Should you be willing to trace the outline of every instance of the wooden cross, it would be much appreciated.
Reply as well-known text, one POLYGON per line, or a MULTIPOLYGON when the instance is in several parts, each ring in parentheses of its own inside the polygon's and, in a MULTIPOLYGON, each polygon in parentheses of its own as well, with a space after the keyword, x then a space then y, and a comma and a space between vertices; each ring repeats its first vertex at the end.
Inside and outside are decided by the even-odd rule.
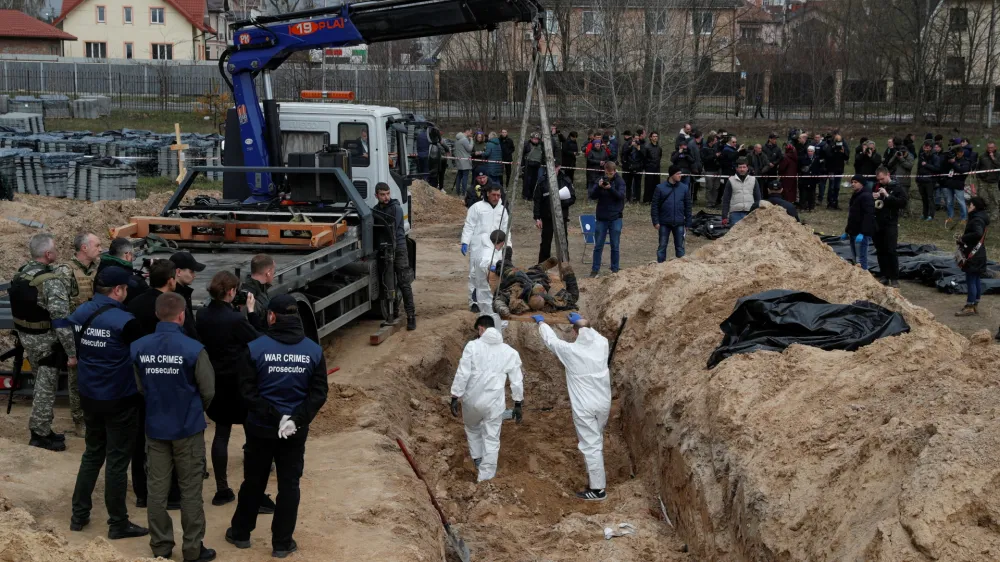
POLYGON ((176 183, 180 184, 186 175, 185 156, 185 150, 189 148, 189 145, 183 144, 181 142, 181 135, 179 123, 175 123, 175 135, 176 143, 169 148, 173 151, 178 152, 179 174, 175 180, 176 183))

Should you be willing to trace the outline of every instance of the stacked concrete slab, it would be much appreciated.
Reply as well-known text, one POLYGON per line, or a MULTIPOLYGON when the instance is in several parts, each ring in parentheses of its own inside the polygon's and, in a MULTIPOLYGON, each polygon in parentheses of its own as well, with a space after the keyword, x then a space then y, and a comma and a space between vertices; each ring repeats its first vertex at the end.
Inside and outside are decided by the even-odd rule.
POLYGON ((66 197, 75 199, 91 201, 132 199, 136 198, 137 180, 136 169, 111 158, 87 158, 71 163, 67 178, 67 190, 66 197))
POLYGON ((55 95, 40 95, 42 101, 43 113, 45 118, 62 119, 66 119, 71 117, 69 99, 66 95, 57 94, 55 95))
POLYGON ((97 119, 101 116, 99 104, 98 100, 94 99, 80 99, 69 102, 70 108, 70 112, 73 118, 80 119, 97 119))
POLYGON ((15 132, 28 133, 39 133, 44 132, 44 121, 41 113, 33 113, 11 112, 0 116, 0 126, 12 128, 15 132))
POLYGON ((43 114, 44 105, 42 100, 31 96, 16 96, 8 102, 8 108, 10 112, 15 112, 39 114, 43 114))
POLYGON ((19 156, 15 160, 17 168, 16 173, 18 193, 23 193, 56 197, 66 197, 67 175, 70 163, 80 159, 86 156, 78 153, 43 153, 33 152, 19 156))
POLYGON ((9 100, 9 95, 0 95, 0 114, 4 114, 8 112, 9 100))

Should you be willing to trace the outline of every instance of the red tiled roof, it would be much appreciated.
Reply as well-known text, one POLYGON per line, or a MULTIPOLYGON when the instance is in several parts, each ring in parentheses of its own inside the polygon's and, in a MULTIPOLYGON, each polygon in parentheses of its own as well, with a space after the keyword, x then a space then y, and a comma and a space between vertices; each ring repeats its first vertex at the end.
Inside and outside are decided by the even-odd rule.
POLYGON ((742 24, 765 23, 771 23, 775 21, 775 18, 768 12, 762 8, 753 4, 749 3, 744 7, 746 8, 740 10, 737 15, 737 21, 742 24))
MULTIPOLYGON (((204 23, 206 8, 206 0, 164 0, 170 5, 178 11, 187 20, 198 29, 204 32, 215 33, 214 29, 204 23)), ((73 10, 86 1, 84 0, 63 0, 61 15, 53 22, 58 24, 73 10)))
POLYGON ((0 37, 15 37, 75 41, 77 38, 59 29, 17 10, 0 10, 0 20, 3 24, 0 28, 0 37))

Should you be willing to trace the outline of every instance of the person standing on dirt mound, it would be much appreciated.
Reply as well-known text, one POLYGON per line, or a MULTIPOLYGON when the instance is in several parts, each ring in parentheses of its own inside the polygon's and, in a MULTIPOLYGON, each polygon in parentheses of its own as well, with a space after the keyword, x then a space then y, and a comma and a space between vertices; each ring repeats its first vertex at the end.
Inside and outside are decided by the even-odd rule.
POLYGON ((491 316, 480 316, 474 323, 480 337, 466 344, 452 385, 450 409, 453 416, 459 416, 459 400, 462 405, 461 409, 471 456, 478 471, 478 483, 492 479, 496 473, 500 444, 500 434, 503 415, 506 406, 505 393, 506 380, 510 380, 511 394, 514 401, 513 417, 518 424, 522 422, 523 378, 519 353, 505 343, 491 316))
POLYGON ((300 479, 303 473, 305 445, 310 424, 327 399, 328 393, 326 362, 321 346, 305 337, 296 299, 289 295, 278 295, 270 301, 267 311, 268 332, 249 343, 241 362, 240 390, 249 412, 244 424, 246 443, 244 458, 244 479, 238 495, 237 507, 225 536, 226 541, 241 549, 251 548, 251 533, 255 529, 260 506, 268 481, 273 461, 277 474, 278 494, 272 524, 272 557, 283 558, 298 550, 293 535, 296 526, 300 495, 300 479))
POLYGON ((572 312, 568 316, 576 336, 575 342, 567 342, 560 339, 551 327, 547 325, 540 314, 532 317, 538 324, 543 344, 556 355, 565 368, 574 424, 579 440, 578 447, 584 456, 589 476, 589 488, 577 493, 578 498, 589 501, 603 501, 606 497, 606 479, 603 457, 603 433, 609 416, 611 405, 610 373, 608 363, 610 347, 607 339, 593 328, 578 313, 572 312))
MULTIPOLYGON (((461 237, 461 251, 463 256, 469 256, 470 262, 468 285, 470 311, 479 313, 476 296, 475 273, 483 251, 493 252, 493 247, 488 243, 489 235, 496 230, 506 231, 510 216, 505 206, 501 204, 501 186, 491 182, 486 188, 486 200, 477 202, 468 209, 461 237)), ((506 244, 511 247, 510 236, 506 244)))

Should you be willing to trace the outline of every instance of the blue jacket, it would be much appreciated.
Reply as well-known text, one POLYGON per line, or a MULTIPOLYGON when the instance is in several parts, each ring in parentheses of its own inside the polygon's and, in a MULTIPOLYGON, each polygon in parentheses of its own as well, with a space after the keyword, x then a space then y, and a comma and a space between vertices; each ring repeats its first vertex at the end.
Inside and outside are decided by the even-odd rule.
MULTIPOLYGON (((77 375, 79 392, 83 399, 111 404, 133 397, 139 398, 129 348, 130 343, 141 335, 141 328, 134 316, 125 310, 123 304, 102 294, 95 294, 91 300, 84 303, 67 318, 74 326, 77 342, 77 375), (99 309, 107 305, 112 307, 94 318, 84 334, 80 331, 84 323, 99 309)), ((83 402, 84 409, 95 411, 83 402)))
MULTIPOLYGON (((131 358, 142 386, 146 404, 145 421, 146 434, 149 438, 166 441, 183 439, 197 434, 207 427, 205 419, 205 405, 195 378, 195 367, 204 348, 202 344, 184 334, 182 327, 172 322, 159 322, 154 333, 138 340, 131 345, 131 358)), ((209 392, 209 396, 214 395, 214 385, 209 392)))
POLYGON ((488 141, 483 155, 483 159, 489 161, 485 165, 488 176, 495 177, 502 177, 503 171, 502 164, 500 163, 503 159, 503 151, 498 138, 495 138, 488 141))
POLYGON ((671 184, 668 180, 656 186, 652 199, 651 210, 651 217, 653 225, 681 226, 690 227, 692 223, 692 196, 687 183, 683 181, 677 184, 671 184))
POLYGON ((601 180, 607 180, 605 174, 601 173, 588 188, 589 199, 597 201, 595 216, 597 221, 612 221, 622 218, 625 201, 625 182, 617 171, 610 181, 611 185, 610 189, 605 189, 600 186, 601 180))

